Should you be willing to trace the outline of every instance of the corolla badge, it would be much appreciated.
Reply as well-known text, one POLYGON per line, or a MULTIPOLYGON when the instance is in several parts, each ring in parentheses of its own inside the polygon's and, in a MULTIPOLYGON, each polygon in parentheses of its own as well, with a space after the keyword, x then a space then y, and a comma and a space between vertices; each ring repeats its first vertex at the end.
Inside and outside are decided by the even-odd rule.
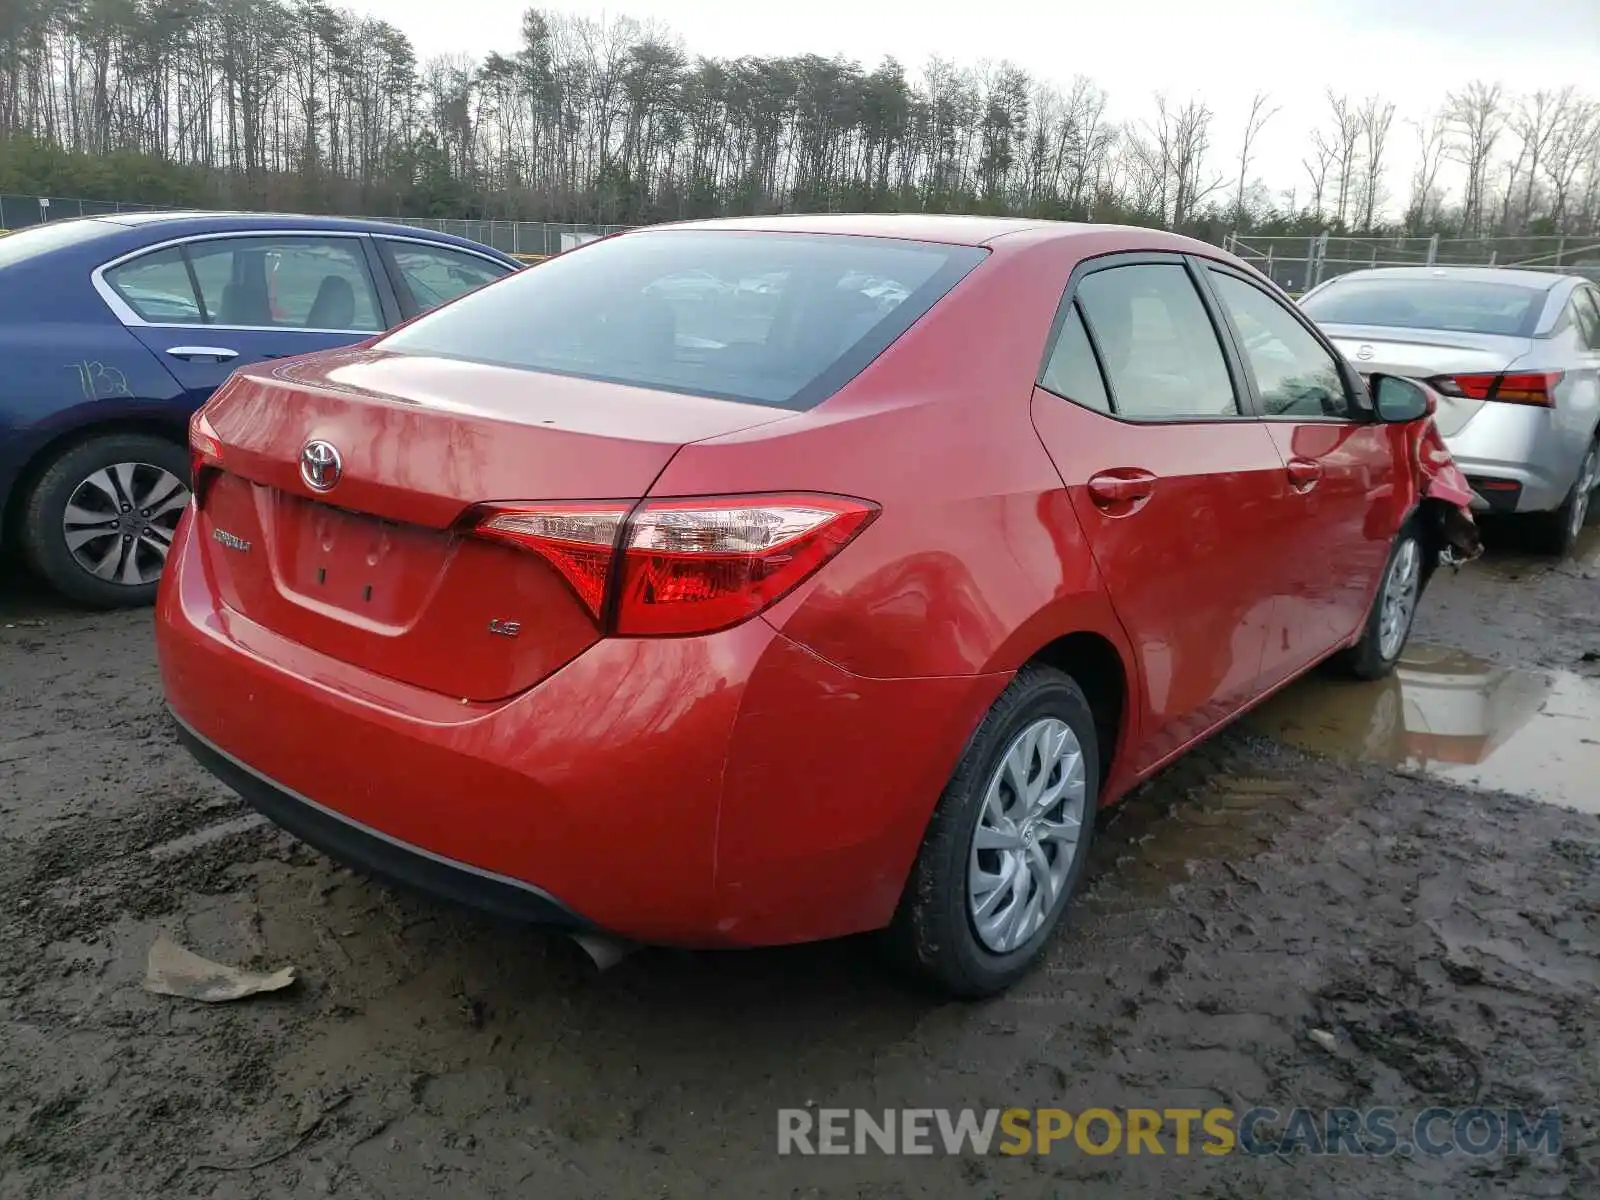
POLYGON ((321 440, 313 440, 306 443, 300 453, 299 468, 300 476, 307 486, 317 492, 327 492, 336 486, 342 476, 342 458, 338 450, 331 443, 321 440))
POLYGON ((1374 356, 1374 350, 1372 346, 1367 344, 1362 344, 1358 349, 1356 354, 1357 358, 1363 361, 1371 360, 1374 356))

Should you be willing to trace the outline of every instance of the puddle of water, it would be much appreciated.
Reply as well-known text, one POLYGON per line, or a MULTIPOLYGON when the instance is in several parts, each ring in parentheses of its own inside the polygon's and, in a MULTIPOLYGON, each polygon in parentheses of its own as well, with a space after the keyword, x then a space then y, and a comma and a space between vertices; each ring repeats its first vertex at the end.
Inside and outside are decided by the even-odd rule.
POLYGON ((1301 680, 1257 709, 1244 723, 1255 732, 1319 753, 1423 772, 1454 783, 1504 791, 1553 804, 1600 814, 1600 682, 1568 673, 1538 673, 1499 666, 1452 649, 1413 644, 1389 679, 1368 683, 1345 683, 1314 677, 1301 680))

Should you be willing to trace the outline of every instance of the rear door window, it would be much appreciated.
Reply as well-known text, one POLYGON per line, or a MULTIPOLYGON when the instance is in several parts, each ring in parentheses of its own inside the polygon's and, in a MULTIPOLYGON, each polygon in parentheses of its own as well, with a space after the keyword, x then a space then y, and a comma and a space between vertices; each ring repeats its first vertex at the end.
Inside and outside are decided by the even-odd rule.
POLYGON ((664 230, 623 235, 563 254, 417 320, 384 340, 384 348, 795 409, 811 408, 857 374, 983 259, 982 248, 854 236, 699 230, 664 230))
POLYGON ((209 324, 228 327, 293 329, 335 332, 375 332, 385 328, 377 295, 360 238, 293 235, 208 239, 187 243, 184 247, 194 271, 209 324))
POLYGON ((1138 263, 1098 270, 1081 279, 1076 294, 1109 379, 1112 403, 1118 415, 1141 420, 1176 420, 1238 416, 1240 410, 1221 345, 1207 310, 1185 266, 1174 263, 1138 263))

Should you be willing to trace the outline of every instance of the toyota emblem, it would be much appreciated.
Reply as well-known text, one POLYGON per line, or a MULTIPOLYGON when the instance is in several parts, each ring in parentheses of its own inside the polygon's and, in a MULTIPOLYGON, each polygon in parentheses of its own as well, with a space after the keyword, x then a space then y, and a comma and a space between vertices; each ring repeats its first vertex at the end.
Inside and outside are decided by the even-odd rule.
POLYGON ((302 479, 309 488, 320 493, 328 492, 336 486, 342 476, 342 459, 340 453, 331 443, 321 440, 313 440, 306 443, 300 454, 299 470, 302 479))
POLYGON ((1364 344, 1357 349, 1357 358, 1363 361, 1367 361, 1372 359, 1374 355, 1374 351, 1372 345, 1364 344))

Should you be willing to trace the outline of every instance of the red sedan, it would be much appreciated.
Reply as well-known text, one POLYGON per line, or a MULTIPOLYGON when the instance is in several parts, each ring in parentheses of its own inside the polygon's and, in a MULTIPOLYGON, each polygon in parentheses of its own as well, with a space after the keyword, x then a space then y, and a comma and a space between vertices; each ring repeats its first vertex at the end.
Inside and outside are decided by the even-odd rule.
POLYGON ((191 429, 196 488, 161 585, 156 627, 165 692, 190 750, 275 822, 353 866, 498 913, 648 943, 719 947, 790 943, 882 929, 910 962, 954 994, 984 995, 1008 986, 1041 956, 1083 871, 1097 811, 1251 705, 1332 655, 1363 677, 1392 669, 1444 541, 1411 459, 1428 394, 1402 378, 1360 378, 1271 283, 1209 245, 1157 231, 978 218, 832 216, 733 220, 654 228, 599 241, 469 295, 361 346, 242 370, 197 414, 191 429))

